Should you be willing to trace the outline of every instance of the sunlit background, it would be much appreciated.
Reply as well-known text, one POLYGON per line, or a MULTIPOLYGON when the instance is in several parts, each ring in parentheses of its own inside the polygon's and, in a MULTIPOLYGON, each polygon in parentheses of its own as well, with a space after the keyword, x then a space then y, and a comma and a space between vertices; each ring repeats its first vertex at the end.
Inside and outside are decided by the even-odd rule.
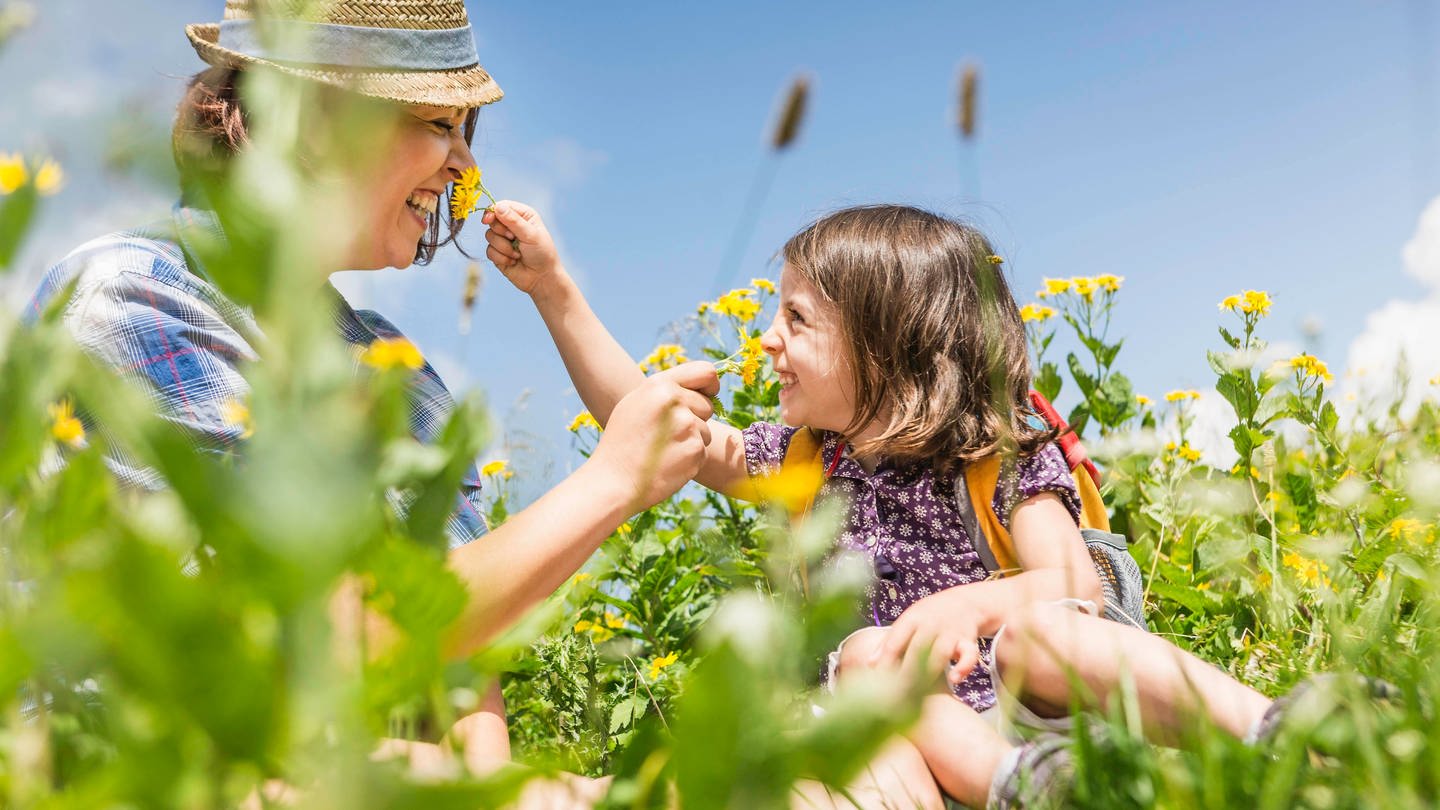
MULTIPOLYGON (((1435 4, 1414 2, 1140 4, 818 3, 469 4, 483 62, 508 95, 483 111, 476 152, 492 191, 539 207, 597 311, 634 355, 643 356, 703 299, 778 270, 771 256, 790 234, 826 210, 857 203, 901 200, 973 220, 993 235, 1024 304, 1045 277, 1114 273, 1125 277, 1113 331, 1128 338, 1117 365, 1150 396, 1208 381, 1204 349, 1219 347, 1217 301, 1244 288, 1266 289, 1277 301, 1267 332, 1288 351, 1308 348, 1330 363, 1342 398, 1389 379, 1401 346, 1419 391, 1440 371, 1440 211, 1421 217, 1440 189, 1440 84, 1435 4), (785 89, 800 74, 812 80, 808 109, 797 142, 777 155, 768 141, 785 89), (976 134, 966 141, 957 127, 957 76, 965 63, 980 70, 976 134)), ((32 27, 0 53, 0 150, 53 153, 66 167, 67 186, 47 205, 6 294, 15 307, 49 265, 92 236, 164 217, 175 195, 166 169, 170 117, 186 77, 202 67, 183 36, 183 23, 218 20, 223 0, 42 0, 32 27)), ((576 462, 565 427, 582 407, 530 303, 489 267, 468 337, 459 328, 465 258, 451 250, 429 268, 335 277, 355 305, 380 310, 412 337, 455 390, 481 389, 505 426, 490 455, 512 458, 530 495, 576 462)), ((481 255, 478 228, 463 241, 481 255)))

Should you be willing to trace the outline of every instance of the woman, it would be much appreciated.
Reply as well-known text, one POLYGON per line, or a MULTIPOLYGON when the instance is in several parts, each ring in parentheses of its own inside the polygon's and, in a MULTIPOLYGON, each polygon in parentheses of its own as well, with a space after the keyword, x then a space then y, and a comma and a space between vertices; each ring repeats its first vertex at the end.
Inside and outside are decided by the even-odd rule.
MULTIPOLYGON (((313 82, 320 102, 287 123, 300 133, 302 180, 329 190, 345 211, 327 220, 333 270, 372 270, 428 263, 461 229, 446 203, 451 186, 475 163, 470 147, 480 106, 500 100, 503 92, 479 63, 463 0, 341 0, 326 4, 324 18, 303 15, 301 0, 273 0, 263 21, 255 19, 256 0, 227 0, 223 23, 187 26, 186 34, 209 68, 193 78, 179 109, 172 143, 184 193, 171 222, 99 239, 77 248, 47 275, 29 311, 42 312, 65 290, 65 321, 81 345, 97 358, 148 387, 163 417, 183 429, 201 450, 244 452, 245 433, 226 408, 249 390, 241 365, 258 360, 259 331, 250 312, 222 294, 198 256, 227 238, 224 222, 206 207, 237 157, 252 146, 252 119, 244 90, 259 75, 272 72, 313 82), (335 110, 353 110, 358 104, 368 117, 357 141, 353 119, 335 110), (342 156, 326 151, 338 144, 347 150, 342 156)), ((617 405, 595 450, 585 464, 543 497, 477 542, 487 529, 479 516, 479 478, 469 470, 448 523, 450 565, 471 596, 450 640, 455 657, 471 654, 567 580, 624 520, 674 493, 697 473, 708 439, 709 395, 719 390, 713 367, 698 362, 655 376, 617 405)), ((502 708, 494 699, 484 712, 461 721, 454 736, 472 770, 509 755, 502 708)), ((418 439, 432 441, 455 404, 433 367, 423 363, 411 385, 411 420, 418 439)), ((335 329, 357 349, 403 336, 378 313, 354 311, 317 271, 313 286, 332 300, 335 329)), ((107 461, 123 482, 144 487, 164 486, 158 475, 118 455, 107 461)), ((388 753, 407 753, 421 770, 439 754, 432 746, 387 744, 388 753)), ((860 786, 884 802, 883 784, 860 786)), ((808 802, 825 795, 819 786, 808 787, 808 802)))

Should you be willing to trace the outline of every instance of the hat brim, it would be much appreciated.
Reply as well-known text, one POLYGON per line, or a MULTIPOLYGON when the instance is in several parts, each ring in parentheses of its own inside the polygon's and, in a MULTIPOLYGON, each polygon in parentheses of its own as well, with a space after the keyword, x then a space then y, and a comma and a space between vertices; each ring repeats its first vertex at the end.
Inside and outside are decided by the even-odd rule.
POLYGON ((201 59, 212 66, 242 69, 258 65, 264 65, 282 72, 344 89, 370 97, 403 103, 443 107, 472 108, 499 101, 504 92, 481 65, 449 70, 425 71, 360 71, 319 66, 298 66, 255 58, 218 45, 220 28, 218 24, 192 24, 185 27, 186 35, 201 59))

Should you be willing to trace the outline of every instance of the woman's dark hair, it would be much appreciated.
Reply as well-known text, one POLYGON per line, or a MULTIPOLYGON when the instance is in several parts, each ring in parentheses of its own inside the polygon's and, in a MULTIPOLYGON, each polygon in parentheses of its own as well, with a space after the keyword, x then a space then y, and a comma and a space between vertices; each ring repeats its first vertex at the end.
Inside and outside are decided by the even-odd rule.
MULTIPOLYGON (((227 174, 232 158, 248 146, 250 139, 250 116, 240 90, 246 74, 240 69, 212 67, 193 76, 180 103, 172 133, 172 151, 179 174, 183 201, 193 202, 203 189, 218 184, 227 174)), ((416 264, 424 265, 432 261, 439 248, 456 241, 465 220, 451 217, 448 191, 435 212, 428 217, 426 233, 419 242, 414 260, 416 264), (444 238, 440 237, 442 219, 448 232, 444 238)), ((478 119, 478 108, 468 110, 462 130, 466 143, 472 145, 478 119)))
POLYGON ((946 474, 962 464, 999 452, 1034 453, 1058 434, 1053 428, 1036 428, 1029 419, 1035 414, 1028 397, 1031 380, 1024 326, 992 247, 979 230, 933 213, 908 206, 881 205, 845 209, 824 217, 791 238, 781 250, 785 263, 837 308, 841 342, 850 353, 857 412, 844 433, 854 435, 888 412, 888 419, 880 435, 853 448, 858 455, 929 464, 946 474))

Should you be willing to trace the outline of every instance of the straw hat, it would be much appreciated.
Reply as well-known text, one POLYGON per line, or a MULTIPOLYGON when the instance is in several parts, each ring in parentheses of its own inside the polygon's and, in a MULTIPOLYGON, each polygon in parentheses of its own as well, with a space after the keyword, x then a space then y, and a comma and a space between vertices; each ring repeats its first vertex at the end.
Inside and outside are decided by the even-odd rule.
POLYGON ((266 65, 287 73, 340 87, 368 96, 400 102, 447 107, 476 107, 499 100, 503 92, 480 63, 463 0, 227 0, 222 23, 187 25, 186 34, 200 57, 211 66, 238 68, 266 65))

